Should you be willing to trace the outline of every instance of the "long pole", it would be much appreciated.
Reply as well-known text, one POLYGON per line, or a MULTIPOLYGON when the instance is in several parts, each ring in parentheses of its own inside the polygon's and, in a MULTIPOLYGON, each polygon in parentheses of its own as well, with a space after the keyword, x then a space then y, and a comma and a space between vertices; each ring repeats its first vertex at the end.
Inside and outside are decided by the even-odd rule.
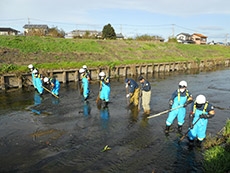
POLYGON ((46 87, 42 86, 44 89, 50 93, 57 98, 60 98, 58 96, 53 93, 48 89, 46 87))
MULTIPOLYGON (((183 140, 191 129, 192 128, 189 128, 186 133, 182 136, 178 142, 179 143, 183 140)), ((200 116, 194 123, 192 126, 193 126, 200 120, 200 116)))
POLYGON ((169 109, 159 113, 152 115, 147 117, 148 119, 156 117, 169 112, 180 108, 184 106, 185 105, 181 105, 175 108, 169 109))
POLYGON ((140 111, 140 107, 142 99, 141 100, 141 96, 142 92, 141 94, 142 90, 140 89, 138 97, 139 97, 138 100, 139 98, 138 105, 138 111, 140 111))
MULTIPOLYGON (((126 97, 126 101, 127 101, 127 106, 129 106, 129 99, 130 98, 126 97)), ((128 95, 129 94, 128 87, 126 87, 126 96, 128 95)))

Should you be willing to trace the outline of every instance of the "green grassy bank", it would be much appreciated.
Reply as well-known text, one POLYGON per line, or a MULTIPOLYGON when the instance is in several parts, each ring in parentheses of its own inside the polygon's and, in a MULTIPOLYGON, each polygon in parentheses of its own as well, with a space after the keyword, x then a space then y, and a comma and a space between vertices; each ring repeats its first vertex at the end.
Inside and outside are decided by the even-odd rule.
POLYGON ((230 58, 230 46, 206 45, 188 45, 176 43, 162 43, 151 41, 121 40, 107 40, 85 39, 69 39, 45 37, 41 37, 9 36, 0 36, 0 73, 3 73, 13 71, 25 71, 28 64, 33 63, 38 68, 49 69, 78 68, 87 63, 88 67, 108 66, 112 67, 116 65, 165 62, 182 61, 189 61, 193 60, 198 61, 208 59, 219 59, 230 58))

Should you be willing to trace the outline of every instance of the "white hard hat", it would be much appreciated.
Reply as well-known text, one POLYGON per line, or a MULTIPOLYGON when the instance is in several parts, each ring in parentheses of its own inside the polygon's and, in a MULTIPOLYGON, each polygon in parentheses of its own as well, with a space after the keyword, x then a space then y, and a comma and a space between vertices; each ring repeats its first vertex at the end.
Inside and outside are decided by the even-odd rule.
POLYGON ((206 97, 203 95, 198 95, 196 98, 196 103, 200 104, 204 104, 206 101, 206 97))
POLYGON ((180 81, 179 83, 179 87, 183 87, 181 88, 186 87, 187 87, 187 82, 183 80, 184 81, 180 81))
POLYGON ((49 78, 47 77, 45 77, 44 80, 45 83, 49 81, 49 78))
POLYGON ((99 76, 104 77, 105 75, 105 73, 103 71, 99 73, 99 76))
POLYGON ((39 72, 37 71, 39 70, 35 69, 31 72, 35 74, 39 72))
POLYGON ((30 64, 29 63, 28 68, 32 69, 34 67, 32 66, 34 65, 30 64))
POLYGON ((80 73, 84 73, 85 71, 84 67, 83 69, 82 67, 79 71, 80 73))
POLYGON ((82 66, 84 67, 82 68, 87 69, 87 66, 85 65, 82 66))

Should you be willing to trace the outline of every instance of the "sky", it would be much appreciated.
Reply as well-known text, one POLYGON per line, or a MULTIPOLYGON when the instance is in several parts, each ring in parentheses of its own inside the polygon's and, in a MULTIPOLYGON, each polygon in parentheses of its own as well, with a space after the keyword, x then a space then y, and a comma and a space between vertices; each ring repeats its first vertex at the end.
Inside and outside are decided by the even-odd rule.
POLYGON ((8 27, 23 32, 23 26, 26 24, 45 24, 49 27, 56 27, 67 32, 75 30, 93 30, 102 31, 105 25, 110 24, 114 29, 116 33, 121 33, 126 37, 134 37, 146 34, 153 36, 157 35, 163 37, 166 41, 169 37, 173 37, 180 33, 189 33, 187 34, 199 33, 208 37, 208 42, 230 42, 230 0, 145 0, 0 0, 0 27, 8 27))

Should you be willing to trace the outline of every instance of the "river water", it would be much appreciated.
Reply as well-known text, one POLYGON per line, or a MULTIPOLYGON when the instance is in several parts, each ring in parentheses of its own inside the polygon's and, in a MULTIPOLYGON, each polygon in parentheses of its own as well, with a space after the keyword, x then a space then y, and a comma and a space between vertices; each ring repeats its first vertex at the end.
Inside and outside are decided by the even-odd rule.
MULTIPOLYGON (((98 172, 131 173, 154 172, 158 173, 185 172, 203 172, 202 162, 204 149, 196 148, 190 149, 187 144, 188 142, 186 138, 179 143, 180 136, 176 131, 172 131, 169 136, 165 136, 164 131, 167 114, 149 119, 142 115, 143 111, 131 110, 127 109, 126 91, 125 92, 124 78, 120 78, 111 80, 111 98, 108 109, 102 110, 98 109, 95 101, 98 94, 98 83, 91 83, 91 94, 88 105, 83 102, 78 90, 77 83, 62 84, 59 99, 52 97, 49 93, 45 93, 42 98, 34 91, 32 87, 10 92, 0 92, 0 172, 67 172, 76 173, 80 172, 93 173, 98 172), (108 145, 110 149, 103 152, 103 148, 108 145)), ((225 68, 214 71, 192 72, 184 73, 172 72, 167 74, 163 73, 152 76, 152 75, 145 76, 150 82, 152 86, 151 114, 155 114, 168 109, 168 101, 173 91, 177 89, 178 81, 185 80, 188 82, 188 88, 195 98, 199 94, 204 94, 209 102, 215 106, 216 116, 209 120, 207 134, 215 135, 220 131, 230 117, 229 113, 230 75, 230 68, 225 68)), ((186 121, 183 129, 183 134, 188 130, 188 117, 186 117, 186 121)), ((175 130, 177 126, 175 121, 173 127, 175 130)))

